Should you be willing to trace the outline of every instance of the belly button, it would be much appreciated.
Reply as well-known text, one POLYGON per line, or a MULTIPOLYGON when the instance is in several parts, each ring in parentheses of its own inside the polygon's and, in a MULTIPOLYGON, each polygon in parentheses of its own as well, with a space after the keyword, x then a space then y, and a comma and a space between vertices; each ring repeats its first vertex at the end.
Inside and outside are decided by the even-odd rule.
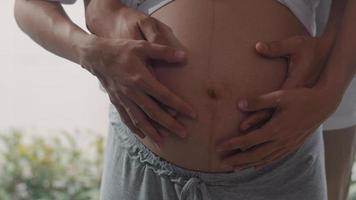
POLYGON ((209 88, 206 90, 207 94, 211 99, 216 100, 218 99, 218 96, 215 90, 211 88, 209 88))

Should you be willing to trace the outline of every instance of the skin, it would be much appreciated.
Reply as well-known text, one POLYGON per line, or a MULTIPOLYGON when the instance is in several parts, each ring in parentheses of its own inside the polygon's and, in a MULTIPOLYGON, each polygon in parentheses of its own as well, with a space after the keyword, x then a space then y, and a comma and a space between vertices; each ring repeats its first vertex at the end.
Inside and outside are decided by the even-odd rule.
POLYGON ((353 21, 355 18, 356 2, 352 1, 348 1, 346 5, 346 9, 340 30, 336 38, 334 46, 330 53, 330 57, 317 83, 311 88, 302 88, 276 91, 253 99, 243 100, 240 104, 240 109, 252 112, 268 108, 277 108, 271 120, 261 128, 246 135, 241 137, 236 137, 222 144, 220 148, 240 148, 246 150, 244 154, 236 155, 225 160, 226 163, 236 166, 240 169, 251 166, 256 166, 260 168, 286 156, 300 147, 312 132, 331 114, 335 111, 347 87, 354 76, 356 61, 352 52, 355 52, 356 42, 353 36, 356 31, 356 26, 353 21), (251 147, 257 147, 252 150, 247 150, 251 147))
MULTIPOLYGON (((332 7, 328 24, 324 33, 320 37, 302 36, 297 36, 278 41, 268 43, 264 42, 260 42, 256 44, 256 51, 262 55, 273 58, 276 57, 289 57, 289 73, 288 77, 280 90, 254 98, 238 101, 237 108, 251 114, 240 123, 241 130, 246 130, 259 124, 266 121, 260 128, 254 131, 250 131, 246 136, 232 138, 223 142, 216 147, 218 151, 222 150, 239 148, 245 151, 224 159, 224 164, 235 166, 237 170, 253 167, 260 169, 268 165, 285 157, 299 148, 303 145, 305 141, 327 117, 335 110, 332 102, 338 103, 339 94, 324 107, 318 108, 324 112, 315 112, 312 108, 312 104, 304 106, 296 102, 301 102, 308 103, 304 100, 309 98, 307 90, 302 89, 313 88, 317 81, 324 67, 335 40, 338 28, 340 25, 346 2, 345 0, 333 1, 332 7), (262 144, 261 141, 253 141, 257 134, 262 134, 260 137, 274 136, 273 142, 262 144), (309 121, 312 123, 295 123, 295 121, 299 121, 296 115, 309 121), (275 112, 267 112, 266 109, 275 108, 275 112), (281 109, 282 105, 287 108, 281 109), (301 90, 294 90, 299 87, 301 90), (296 109, 301 110, 298 113, 296 109)), ((314 96, 310 98, 323 98, 315 101, 324 101, 331 96, 327 94, 327 98, 320 96, 314 96)), ((320 93, 317 90, 315 94, 320 93)))
MULTIPOLYGON (((318 94, 322 96, 323 92, 328 91, 328 90, 324 88, 326 86, 324 85, 331 84, 329 83, 334 81, 329 79, 325 79, 328 81, 324 81, 323 84, 322 83, 320 87, 315 87, 316 90, 317 88, 319 93, 314 93, 314 97, 316 98, 320 97, 319 98, 321 97, 316 94, 318 94)), ((75 57, 75 55, 80 55, 81 51, 77 51, 74 47, 74 51, 76 51, 69 55, 68 52, 70 51, 67 51, 67 55, 66 53, 63 53, 68 59, 75 60, 79 57, 80 59, 81 57, 79 56, 75 57)), ((332 86, 336 86, 334 88, 338 87, 338 89, 343 88, 346 84, 345 82, 341 81, 342 82, 337 82, 332 86)), ((282 94, 275 94, 270 96, 274 98, 274 100, 277 100, 281 98, 282 96, 282 94)), ((325 105, 329 105, 329 109, 328 111, 335 109, 332 105, 337 104, 337 103, 333 102, 328 104, 326 102, 325 105)), ((71 33, 70 37, 75 38, 73 37, 78 37, 78 40, 71 40, 74 41, 80 41, 80 34, 75 34, 71 33)), ((298 90, 299 94, 307 94, 309 91, 309 95, 311 90, 298 90)), ((53 47, 52 51, 60 52, 64 50, 60 48, 57 48, 53 47)), ((348 70, 345 70, 341 72, 345 73, 338 76, 342 77, 342 75, 346 76, 347 72, 346 74, 345 71, 349 72, 352 70, 346 71, 348 70)), ((298 93, 295 91, 288 91, 288 94, 290 94, 291 97, 293 93, 298 93)), ((73 51, 73 45, 67 45, 69 46, 68 49, 73 51)), ((275 101, 271 102, 267 102, 275 106, 275 101)), ((312 99, 308 99, 307 103, 309 101, 313 102, 312 99)), ((333 71, 331 70, 326 70, 326 72, 328 72, 333 71)), ((42 38, 40 39, 36 38, 37 39, 40 41, 42 38)), ((283 100, 285 99, 287 99, 288 98, 283 98, 283 100)), ((282 99, 281 101, 279 102, 282 102, 282 99)), ((42 44, 44 45, 43 42, 42 44)), ((329 75, 330 77, 330 72, 329 75)), ((285 92, 286 93, 287 95, 287 92, 285 92)), ((314 123, 317 124, 319 123, 314 123)), ((26 28, 28 28, 27 26, 26 28)), ((33 37, 35 38, 35 36, 33 37)), ((79 58, 78 60, 80 60, 79 58)), ((329 73, 325 73, 327 74, 329 73)), ((267 97, 266 99, 268 99, 267 97)), ((276 132, 278 132, 277 130, 276 132)))
MULTIPOLYGON (((256 38, 269 40, 303 33, 304 28, 295 17, 283 6, 273 1, 266 1, 261 7, 267 10, 259 12, 260 16, 247 13, 243 16, 261 22, 266 15, 270 22, 276 20, 270 15, 271 9, 278 13, 275 18, 287 20, 279 22, 290 26, 288 31, 283 29, 276 31, 277 24, 263 27, 267 34, 263 34, 252 27, 248 30, 240 31, 238 25, 232 26, 224 24, 229 27, 228 31, 216 28, 215 36, 219 39, 220 45, 214 53, 214 63, 210 67, 208 63, 202 64, 206 59, 206 51, 210 48, 203 46, 209 43, 204 37, 211 37, 209 31, 202 34, 201 30, 209 30, 211 14, 211 4, 205 4, 194 16, 189 14, 189 9, 181 20, 191 23, 179 23, 177 15, 188 1, 176 1, 153 13, 153 17, 170 26, 179 39, 187 48, 190 54, 188 64, 176 71, 170 70, 163 70, 155 66, 153 67, 159 80, 177 94, 187 100, 198 111, 199 119, 193 123, 183 119, 178 118, 189 131, 189 138, 185 141, 169 137, 165 138, 165 145, 160 149, 155 149, 148 141, 142 141, 148 148, 160 156, 183 167, 207 171, 218 169, 220 156, 230 152, 214 153, 215 142, 232 136, 236 134, 238 122, 242 119, 241 111, 235 111, 235 100, 245 96, 249 96, 253 93, 260 93, 264 91, 272 91, 278 89, 284 76, 285 65, 282 59, 273 61, 260 57, 253 52, 253 48, 256 38), (223 80, 231 85, 231 93, 215 84, 223 80), (220 55, 232 55, 232 51, 235 55, 244 55, 242 59, 236 60, 228 56, 223 59, 220 55), (209 70, 215 75, 208 84, 200 84, 205 82, 204 78, 211 77, 209 70), (197 40, 195 34, 205 36, 197 40), (241 82, 245 83, 250 87, 242 87, 241 82), (205 20, 200 20, 199 16, 205 16, 205 20), (252 48, 250 52, 249 48, 250 44, 252 48), (219 71, 219 67, 225 69, 219 71), (215 116, 217 120, 211 120, 215 116), (190 84, 186 86, 187 80, 190 84), (195 24, 197 20, 201 22, 195 24), (238 31, 241 36, 237 36, 238 31), (264 69, 259 68, 264 65, 264 69)), ((116 25, 106 19, 104 15, 102 21, 99 14, 113 11, 97 11, 93 10, 87 10, 87 17, 96 16, 99 27, 107 33, 116 31, 109 28, 116 25), (106 23, 107 29, 103 27, 106 23)), ((235 18, 234 13, 222 13, 222 8, 217 5, 215 10, 217 14, 216 23, 218 27, 225 23, 222 19, 235 18)), ((253 6, 254 2, 244 2, 245 11, 249 6, 253 6)), ((192 10, 201 2, 191 3, 192 10)), ((243 26, 244 22, 240 21, 234 23, 243 26)), ((236 3, 231 1, 230 5, 235 6, 236 3)), ((90 27, 94 27, 96 23, 91 23, 90 27)), ((126 22, 117 21, 118 25, 126 22)), ((242 11, 236 13, 242 12, 243 8, 238 8, 242 11)), ((117 0, 111 3, 118 3, 117 0)), ((116 13, 120 12, 119 8, 116 13)))
MULTIPOLYGON (((132 93, 137 94, 130 98, 124 93, 117 95, 120 100, 112 99, 124 123, 136 134, 142 138, 146 136, 160 146, 162 145, 164 137, 169 133, 158 131, 161 125, 170 131, 179 135, 184 138, 187 133, 184 127, 175 120, 174 116, 183 109, 185 113, 192 118, 197 118, 196 114, 191 107, 186 106, 177 96, 167 89, 164 85, 157 81, 151 81, 148 85, 146 79, 156 80, 157 78, 152 71, 150 62, 145 64, 151 71, 151 73, 144 75, 143 79, 147 86, 152 91, 160 91, 165 90, 164 98, 159 98, 160 94, 158 93, 155 100, 148 93, 144 93, 140 90, 135 88, 128 88, 127 93, 132 93), (169 103, 167 105, 167 100, 175 100, 169 103)), ((147 16, 137 10, 125 7, 118 1, 87 1, 86 8, 86 21, 88 29, 97 36, 108 38, 122 38, 136 40, 147 40, 148 42, 160 44, 182 49, 182 48, 172 31, 171 28, 152 17, 147 16), (105 15, 98 15, 95 13, 105 13, 105 15)), ((145 70, 141 68, 135 72, 142 77, 140 70, 145 70)))
POLYGON ((356 126, 349 127, 340 129, 324 131, 325 155, 325 165, 327 176, 328 195, 328 199, 333 200, 346 200, 348 195, 350 181, 351 181, 352 166, 354 161, 356 136, 356 126))
MULTIPOLYGON (((283 110, 282 116, 274 120, 277 113, 274 113, 272 120, 257 131, 251 133, 271 133, 267 136, 273 135, 276 138, 281 131, 288 133, 287 137, 283 135, 281 139, 267 145, 260 145, 252 150, 248 150, 242 153, 238 153, 225 158, 223 165, 230 165, 237 169, 242 169, 254 166, 260 169, 286 156, 300 147, 313 132, 323 120, 332 113, 336 105, 335 101, 328 102, 324 107, 324 112, 314 111, 317 114, 309 115, 312 119, 311 123, 305 122, 303 127, 300 129, 295 128, 295 120, 294 115, 298 109, 300 118, 306 116, 302 113, 313 112, 312 105, 319 105, 318 101, 324 101, 325 96, 318 91, 314 95, 310 95, 315 90, 290 90, 296 88, 301 88, 312 87, 318 79, 322 71, 335 39, 337 30, 343 11, 346 1, 342 0, 333 2, 330 19, 325 33, 320 37, 314 38, 306 35, 296 36, 279 41, 268 43, 261 42, 256 44, 256 51, 262 55, 270 58, 279 57, 289 57, 289 74, 280 91, 275 92, 256 99, 248 100, 249 106, 244 108, 244 101, 236 106, 241 110, 250 114, 247 118, 240 123, 240 130, 245 131, 270 118, 273 112, 266 109, 262 102, 266 104, 268 99, 274 100, 283 98, 286 106, 294 109, 287 109, 283 110), (279 129, 279 124, 289 124, 279 129), (308 95, 314 98, 302 98, 308 95), (306 126, 310 131, 304 131, 306 126), (301 101, 292 101, 296 98, 301 101), (304 106, 305 103, 310 106, 304 106)), ((255 137, 250 135, 231 139, 216 148, 220 151, 236 149, 242 146, 242 149, 249 149, 248 143, 259 144, 258 142, 252 141, 255 137)), ((118 2, 115 0, 103 0, 114 4, 118 2)), ((275 101, 270 101, 273 105, 277 105, 275 101)), ((93 12, 90 15, 101 15, 93 12)), ((327 98, 331 95, 327 93, 327 98)), ((95 23, 90 24, 94 27, 95 23)))
MULTIPOLYGON (((169 115, 164 113, 149 112, 158 106, 151 100, 146 100, 148 95, 152 96, 168 107, 173 107, 176 111, 195 118, 194 112, 190 106, 163 86, 155 79, 150 70, 146 65, 146 60, 162 60, 169 63, 184 63, 186 59, 185 52, 180 49, 170 47, 166 45, 162 45, 150 43, 145 40, 118 39, 104 38, 88 34, 73 23, 71 21, 59 3, 48 2, 40 0, 17 0, 15 4, 15 15, 16 21, 21 29, 30 37, 41 46, 57 55, 79 64, 85 69, 98 78, 108 93, 113 104, 119 109, 124 105, 140 104, 144 101, 147 101, 143 109, 149 113, 152 119, 159 120, 162 126, 172 131, 171 132, 183 137, 185 132, 184 128, 169 115)), ((135 115, 135 121, 132 121, 140 131, 139 136, 144 137, 144 134, 149 136, 159 143, 162 139, 161 135, 147 122, 146 116, 137 114, 139 112, 137 106, 132 106, 127 115, 135 115)), ((165 27, 167 32, 170 30, 165 27)))

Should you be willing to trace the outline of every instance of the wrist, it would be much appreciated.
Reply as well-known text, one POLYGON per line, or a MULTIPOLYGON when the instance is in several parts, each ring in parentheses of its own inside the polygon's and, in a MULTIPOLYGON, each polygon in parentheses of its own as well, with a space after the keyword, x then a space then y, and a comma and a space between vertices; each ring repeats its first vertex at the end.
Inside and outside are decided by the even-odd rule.
POLYGON ((98 42, 99 38, 93 34, 89 34, 84 38, 82 38, 81 42, 79 42, 76 46, 76 52, 78 60, 78 63, 85 69, 91 73, 94 74, 93 68, 92 67, 88 62, 88 58, 89 58, 93 55, 92 51, 93 52, 97 42, 98 42))

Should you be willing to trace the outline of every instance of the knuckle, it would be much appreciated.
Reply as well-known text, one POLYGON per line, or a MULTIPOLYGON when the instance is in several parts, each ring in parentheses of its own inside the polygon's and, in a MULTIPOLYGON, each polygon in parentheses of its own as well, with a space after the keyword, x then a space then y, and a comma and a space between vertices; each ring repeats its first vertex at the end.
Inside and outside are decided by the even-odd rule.
POLYGON ((137 40, 136 43, 136 45, 134 45, 133 50, 135 51, 139 51, 148 47, 149 43, 145 40, 137 40))
POLYGON ((133 75, 131 78, 131 83, 135 86, 142 86, 140 85, 144 84, 144 79, 142 75, 138 74, 137 75, 133 75))

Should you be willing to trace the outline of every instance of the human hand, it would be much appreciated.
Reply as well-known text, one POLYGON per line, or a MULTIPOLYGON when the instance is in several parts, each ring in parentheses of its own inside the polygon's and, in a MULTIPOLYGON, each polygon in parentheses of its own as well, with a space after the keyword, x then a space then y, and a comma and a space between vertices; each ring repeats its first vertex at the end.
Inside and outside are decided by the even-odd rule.
POLYGON ((172 131, 182 137, 186 136, 185 128, 167 113, 162 111, 158 106, 155 99, 163 104, 188 116, 194 117, 194 112, 192 108, 166 88, 162 86, 152 75, 145 63, 146 59, 158 59, 170 63, 176 63, 183 62, 185 58, 183 53, 169 46, 151 43, 144 40, 112 39, 96 37, 92 35, 86 44, 80 50, 81 65, 97 77, 108 92, 111 101, 118 109, 125 109, 128 116, 124 115, 123 120, 127 120, 129 116, 134 126, 140 131, 136 133, 141 137, 147 135, 160 145, 163 138, 150 123, 146 115, 164 127, 172 131))
MULTIPOLYGON (((318 79, 326 61, 331 48, 331 39, 329 36, 317 37, 319 38, 308 36, 301 35, 303 36, 294 36, 285 40, 266 43, 262 42, 258 42, 256 45, 256 51, 263 56, 270 58, 284 57, 288 59, 288 71, 287 77, 281 88, 282 89, 288 89, 304 87, 312 87, 318 79)), ((271 109, 266 109, 250 113, 240 124, 240 130, 245 131, 270 119, 273 112, 271 109)))
POLYGON ((313 99, 321 101, 326 101, 321 98, 329 98, 327 95, 319 97, 311 94, 312 90, 307 88, 313 86, 318 78, 322 70, 330 49, 331 40, 327 37, 319 38, 314 38, 306 36, 295 36, 282 41, 267 43, 256 43, 256 49, 260 54, 270 57, 287 57, 289 60, 289 65, 288 76, 281 89, 281 90, 266 94, 254 99, 247 100, 249 106, 252 104, 252 109, 243 109, 244 101, 239 101, 240 108, 244 111, 250 113, 240 124, 240 130, 248 132, 243 136, 233 138, 223 143, 220 148, 226 147, 233 148, 234 143, 238 145, 236 148, 246 149, 253 146, 255 147, 245 152, 234 154, 231 158, 227 158, 227 162, 235 165, 241 168, 253 166, 260 168, 286 156, 301 146, 309 135, 313 133, 320 123, 327 115, 331 113, 330 108, 337 104, 337 98, 334 99, 334 103, 327 104, 331 107, 324 107, 322 109, 330 111, 326 114, 316 115, 314 109, 309 109, 311 105, 319 106, 313 103, 313 99), (260 133, 261 137, 273 135, 271 142, 264 144, 249 139, 256 132, 260 133), (309 123, 294 123, 300 119, 304 119, 306 115, 311 117, 309 123), (262 123, 266 123, 261 128, 251 132, 247 131, 262 123), (271 101, 281 101, 283 96, 283 107, 271 101), (264 103, 267 104, 259 107, 259 105, 264 103), (305 102, 304 106, 299 102, 305 102), (244 143, 247 137, 247 144, 244 143), (284 137, 279 137, 282 133, 284 137), (278 108, 274 111, 273 112, 273 108, 278 108), (233 160, 239 161, 234 163, 233 160))
MULTIPOLYGON (((95 34, 107 38, 124 38, 136 40, 146 40, 153 43, 166 45, 180 49, 184 49, 183 45, 181 45, 174 35, 172 29, 163 23, 136 10, 122 5, 116 1, 108 7, 102 5, 105 1, 92 0, 86 10, 86 20, 88 29, 95 34)), ((163 108, 162 102, 151 102, 155 104, 151 111, 143 112, 136 103, 124 96, 121 96, 122 104, 115 105, 116 108, 124 122, 134 133, 138 133, 140 137, 144 137, 144 134, 135 125, 133 121, 138 120, 135 118, 143 118, 143 114, 148 118, 146 123, 150 123, 150 127, 155 127, 159 132, 159 126, 156 124, 161 124, 166 122, 161 122, 155 123, 158 119, 151 121, 152 112, 157 116, 156 118, 164 119, 168 113, 174 116, 177 112, 171 108, 178 107, 180 105, 175 105, 168 107, 166 106, 163 108), (129 115, 125 110, 135 110, 136 112, 129 115)), ((168 89, 155 80, 156 84, 152 86, 152 90, 163 90, 168 91, 168 89)), ((151 74, 147 74, 152 79, 154 79, 154 74, 148 61, 145 66, 150 70, 151 74)), ((174 99, 178 99, 178 97, 172 93, 167 94, 167 98, 174 99)), ((170 119, 170 123, 173 124, 172 119, 170 119)), ((162 131, 162 135, 167 132, 162 131)), ((152 98, 148 96, 147 100, 152 98)), ((190 116, 194 116, 192 112, 190 116)), ((181 112, 183 110, 176 110, 181 112)))
POLYGON ((237 169, 242 169, 250 167, 254 167, 258 169, 265 167, 275 161, 282 159, 302 146, 307 138, 312 134, 329 115, 335 111, 342 97, 338 92, 323 88, 298 88, 296 89, 280 90, 263 95, 258 97, 245 100, 240 102, 238 106, 241 110, 247 112, 270 108, 275 108, 272 119, 265 124, 260 128, 243 135, 237 136, 219 144, 216 149, 219 151, 225 151, 238 149, 243 151, 230 156, 223 159, 222 164, 229 165, 237 169))

